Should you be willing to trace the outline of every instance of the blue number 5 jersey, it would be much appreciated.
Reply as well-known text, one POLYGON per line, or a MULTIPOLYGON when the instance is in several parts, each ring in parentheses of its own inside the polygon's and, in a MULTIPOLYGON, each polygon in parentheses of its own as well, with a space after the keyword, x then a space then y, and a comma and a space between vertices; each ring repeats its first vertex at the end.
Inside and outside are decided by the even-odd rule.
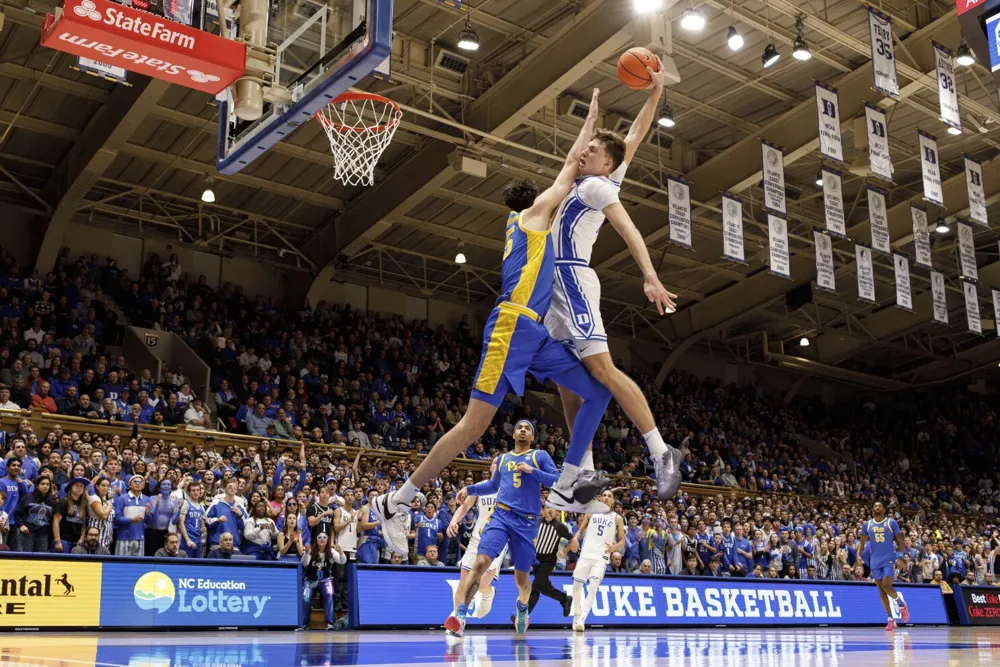
POLYGON ((489 480, 468 487, 468 495, 483 496, 496 494, 496 506, 507 506, 513 512, 523 515, 539 516, 541 509, 541 485, 552 486, 559 479, 559 472, 548 453, 543 450, 529 450, 519 454, 509 452, 501 455, 494 476, 489 480), (518 470, 519 463, 528 463, 534 470, 529 474, 518 470))

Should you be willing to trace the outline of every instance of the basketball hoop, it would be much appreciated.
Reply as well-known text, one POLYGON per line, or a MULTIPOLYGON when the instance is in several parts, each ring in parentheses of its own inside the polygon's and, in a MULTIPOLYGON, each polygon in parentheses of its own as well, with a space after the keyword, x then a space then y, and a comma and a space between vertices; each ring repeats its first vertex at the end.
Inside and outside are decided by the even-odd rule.
POLYGON ((396 103, 380 95, 360 92, 348 92, 341 95, 315 115, 328 137, 335 162, 334 178, 349 186, 373 184, 374 179, 374 168, 380 156, 391 141, 402 118, 402 112, 396 103))

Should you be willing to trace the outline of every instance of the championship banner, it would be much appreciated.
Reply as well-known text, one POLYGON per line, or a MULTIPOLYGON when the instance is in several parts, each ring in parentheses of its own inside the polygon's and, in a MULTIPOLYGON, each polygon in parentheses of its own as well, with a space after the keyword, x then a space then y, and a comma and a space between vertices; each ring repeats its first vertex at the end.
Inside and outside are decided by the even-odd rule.
POLYGON ((921 169, 923 177, 923 184, 924 198, 940 206, 944 207, 942 185, 936 138, 930 135, 918 130, 919 147, 921 159, 921 169))
POLYGON ((971 225, 958 220, 957 224, 958 234, 958 246, 960 274, 963 279, 974 281, 978 281, 978 273, 975 253, 974 234, 971 225))
POLYGON ((874 273, 871 249, 859 244, 856 247, 858 295, 860 299, 871 302, 876 302, 875 294, 874 273))
POLYGON ((1000 338, 1000 290, 995 288, 991 289, 995 319, 995 329, 997 337, 1000 338))
POLYGON ((975 284, 964 280, 962 282, 966 308, 967 322, 968 331, 978 334, 982 334, 981 318, 979 309, 978 294, 975 284))
POLYGON ((955 77, 953 60, 951 50, 937 43, 932 41, 935 58, 939 97, 941 120, 953 127, 961 129, 961 122, 958 96, 955 86, 955 77))
POLYGON ((930 234, 928 229, 927 216, 926 210, 916 205, 911 203, 911 213, 913 233, 915 257, 915 264, 927 268, 932 268, 932 258, 930 246, 930 234))
POLYGON ((891 254, 891 241, 888 226, 885 192, 867 185, 868 204, 872 249, 885 254, 891 254))
POLYGON ((742 200, 734 195, 724 193, 722 197, 723 209, 723 257, 741 263, 745 263, 744 244, 743 213, 742 200))
POLYGON ((895 60, 891 18, 869 7, 869 24, 874 88, 884 95, 899 100, 899 91, 895 60))
POLYGON ((896 305, 901 309, 912 312, 913 308, 908 258, 904 255, 897 253, 894 257, 895 285, 896 291, 896 305))
POLYGON ((827 231, 840 237, 846 238, 846 223, 842 191, 842 178, 839 172, 823 167, 821 171, 823 186, 825 217, 827 231))
POLYGON ((667 181, 669 196, 669 235, 670 241, 688 249, 692 249, 692 229, 689 184, 677 178, 669 177, 667 181))
POLYGON ((785 178, 783 167, 783 154, 780 148, 762 139, 762 165, 764 204, 765 208, 771 211, 783 214, 787 213, 786 206, 785 178))
POLYGON ((966 171, 970 218, 976 224, 988 227, 987 208, 983 179, 982 164, 966 155, 964 159, 966 171))
POLYGON ((840 162, 844 162, 839 109, 839 100, 837 90, 818 81, 815 86, 818 121, 818 131, 820 151, 823 157, 840 162))
POLYGON ((768 213, 769 244, 769 260, 771 273, 790 279, 790 263, 787 230, 787 222, 784 218, 768 213))
POLYGON ((943 273, 930 271, 933 311, 933 317, 934 321, 945 325, 949 324, 945 283, 943 273))
POLYGON ((835 272, 833 260, 832 243, 832 239, 826 234, 819 230, 814 230, 815 254, 815 260, 817 277, 816 284, 818 288, 831 292, 836 292, 835 281, 835 272))
POLYGON ((866 102, 865 106, 871 175, 890 183, 892 182, 893 170, 887 133, 887 117, 884 111, 866 102))

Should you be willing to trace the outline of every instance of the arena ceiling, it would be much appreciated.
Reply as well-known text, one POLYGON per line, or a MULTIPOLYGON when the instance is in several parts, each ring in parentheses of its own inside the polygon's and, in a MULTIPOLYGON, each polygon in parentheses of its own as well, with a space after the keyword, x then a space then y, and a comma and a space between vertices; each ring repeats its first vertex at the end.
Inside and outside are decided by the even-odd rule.
MULTIPOLYGON (((333 180, 328 145, 318 125, 310 123, 238 175, 215 173, 216 110, 210 95, 132 75, 130 88, 74 72, 72 57, 39 47, 39 29, 50 0, 2 3, 5 19, 0 45, 0 202, 37 216, 46 235, 39 261, 44 267, 67 222, 74 220, 135 234, 167 236, 212 253, 254 257, 302 278, 381 284, 429 297, 489 304, 496 297, 504 215, 498 192, 512 175, 550 179, 580 126, 565 105, 599 86, 607 125, 634 117, 646 96, 620 87, 613 72, 616 56, 634 43, 632 0, 486 0, 459 8, 433 0, 396 0, 392 82, 365 81, 363 87, 391 97, 404 107, 404 123, 380 162, 375 187, 346 189, 333 180), (451 50, 468 19, 482 42, 463 77, 434 66, 440 48, 451 50), (485 179, 463 174, 452 166, 456 153, 487 163, 485 179), (199 202, 208 176, 214 177, 215 204, 199 202), (468 258, 462 267, 453 262, 458 251, 468 258)), ((955 48, 961 39, 953 3, 934 0, 885 0, 877 6, 895 20, 901 100, 895 104, 873 92, 866 11, 856 0, 695 0, 671 4, 672 54, 681 79, 665 89, 678 123, 640 149, 622 198, 645 239, 665 285, 680 295, 680 312, 660 319, 645 303, 640 275, 621 240, 609 229, 602 233, 592 261, 603 281, 603 313, 611 334, 665 345, 672 353, 662 371, 694 345, 871 387, 891 388, 982 374, 1000 359, 993 329, 983 338, 965 332, 964 302, 957 278, 948 278, 950 327, 932 324, 927 271, 912 270, 915 313, 896 310, 892 262, 876 261, 877 305, 857 301, 853 243, 835 242, 838 294, 815 293, 807 305, 790 311, 785 293, 815 279, 811 229, 824 224, 813 86, 817 80, 839 88, 847 162, 867 153, 855 146, 852 123, 866 99, 887 109, 897 185, 887 194, 893 247, 912 253, 908 202, 921 198, 921 179, 916 147, 918 128, 939 137, 947 210, 931 209, 930 218, 961 216, 968 208, 962 154, 982 160, 991 218, 1000 214, 1000 117, 993 77, 980 63, 957 74, 965 134, 949 136, 939 118, 931 40, 955 48), (759 186, 761 137, 785 148, 792 281, 774 277, 767 271, 767 234, 759 186), (677 174, 692 182, 693 251, 667 242, 665 178, 677 174), (745 198, 746 266, 721 259, 720 192, 737 191, 745 198), (789 57, 800 15, 813 57, 804 63, 789 57), (709 19, 698 35, 683 31, 677 19, 689 4, 709 19), (785 55, 773 68, 761 68, 761 51, 772 40, 785 55), (729 51, 725 33, 734 23, 747 40, 741 52, 729 51), (809 361, 788 363, 783 353, 809 361), (813 344, 798 348, 803 335, 813 344)), ((989 286, 1000 282, 997 236, 976 227, 981 309, 987 322, 992 315, 989 286)), ((850 238, 869 241, 865 177, 847 173, 843 187, 850 238)), ((933 238, 934 267, 957 274, 954 234, 933 238)))

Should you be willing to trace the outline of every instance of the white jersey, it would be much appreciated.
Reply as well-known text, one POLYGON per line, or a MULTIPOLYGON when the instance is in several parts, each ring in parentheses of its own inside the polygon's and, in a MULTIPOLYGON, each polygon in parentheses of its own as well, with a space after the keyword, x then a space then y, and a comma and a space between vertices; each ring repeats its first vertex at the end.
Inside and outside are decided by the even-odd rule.
POLYGON ((607 550, 607 546, 618 542, 617 533, 618 514, 613 512, 591 515, 584 537, 579 560, 589 559, 594 560, 607 560, 611 557, 607 550))
MULTIPOLYGON (((344 552, 356 553, 358 545, 357 524, 357 515, 355 514, 350 522, 337 533, 336 539, 337 543, 344 552)), ((338 519, 344 521, 349 512, 342 507, 338 509, 338 519)))
POLYGON ((474 529, 473 534, 478 537, 482 532, 494 509, 496 501, 496 494, 483 496, 477 496, 477 520, 474 529))
POLYGON ((593 247, 605 218, 603 209, 612 204, 619 202, 620 187, 628 166, 624 161, 610 176, 585 176, 577 179, 573 189, 560 205, 551 230, 557 264, 561 260, 574 260, 589 266, 593 247))

